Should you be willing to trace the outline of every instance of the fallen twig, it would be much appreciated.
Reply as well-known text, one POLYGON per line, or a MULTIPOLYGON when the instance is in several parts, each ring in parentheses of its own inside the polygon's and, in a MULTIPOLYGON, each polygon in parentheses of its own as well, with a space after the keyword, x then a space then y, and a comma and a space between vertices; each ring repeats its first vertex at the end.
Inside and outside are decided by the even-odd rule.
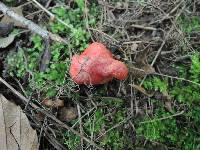
POLYGON ((132 24, 131 26, 135 28, 141 29, 148 30, 156 31, 157 29, 153 27, 151 27, 140 25, 132 24))
POLYGON ((73 27, 72 27, 68 24, 59 18, 57 17, 43 6, 38 2, 35 0, 30 0, 32 1, 40 8, 46 12, 51 18, 52 20, 56 19, 56 20, 70 29, 73 30, 73 27))
MULTIPOLYGON (((55 18, 56 17, 43 6, 38 2, 35 0, 31 0, 32 1, 36 4, 50 16, 53 21, 55 18)), ((29 0, 29 1, 30 1, 30 0, 29 0)))
POLYGON ((177 116, 181 115, 186 111, 183 111, 179 112, 175 114, 168 116, 167 116, 160 118, 147 121, 141 122, 138 124, 143 124, 150 123, 158 121, 167 120, 165 119, 170 119, 177 116))
POLYGON ((168 75, 158 73, 154 73, 152 74, 157 75, 170 78, 173 79, 184 81, 190 83, 197 85, 200 87, 200 83, 195 82, 190 80, 185 79, 185 78, 176 77, 168 75))
POLYGON ((67 44, 67 41, 62 38, 61 37, 50 32, 42 28, 36 24, 31 21, 27 19, 22 16, 21 16, 16 13, 11 9, 6 6, 6 5, 1 2, 0 3, 0 11, 1 11, 6 15, 19 22, 29 29, 30 30, 35 33, 47 39, 50 38, 51 40, 61 42, 67 44))
MULTIPOLYGON (((79 122, 80 134, 83 135, 83 129, 82 124, 81 113, 80 106, 78 103, 77 105, 78 114, 79 122)), ((83 143, 84 145, 83 140, 81 137, 81 150, 83 150, 83 143)))
MULTIPOLYGON (((167 34, 165 37, 165 38, 162 43, 156 54, 156 55, 153 60, 151 64, 151 66, 153 66, 157 59, 165 44, 167 39, 169 36, 172 30, 172 28, 167 34)), ((144 82, 147 76, 146 74, 145 76, 140 84, 141 87, 144 82)))

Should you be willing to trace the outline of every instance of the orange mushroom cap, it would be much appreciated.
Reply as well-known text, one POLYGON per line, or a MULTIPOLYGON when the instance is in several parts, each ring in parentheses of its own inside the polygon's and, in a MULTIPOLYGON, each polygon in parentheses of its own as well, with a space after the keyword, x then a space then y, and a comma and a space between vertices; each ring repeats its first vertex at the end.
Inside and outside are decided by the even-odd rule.
POLYGON ((95 42, 91 44, 90 44, 88 48, 86 48, 84 52, 80 55, 73 55, 72 60, 70 68, 70 75, 74 82, 78 84, 90 84, 94 85, 99 84, 103 84, 107 82, 113 80, 111 79, 116 78, 120 80, 125 80, 128 75, 128 69, 124 63, 120 61, 114 59, 111 52, 102 44, 100 43, 95 42))

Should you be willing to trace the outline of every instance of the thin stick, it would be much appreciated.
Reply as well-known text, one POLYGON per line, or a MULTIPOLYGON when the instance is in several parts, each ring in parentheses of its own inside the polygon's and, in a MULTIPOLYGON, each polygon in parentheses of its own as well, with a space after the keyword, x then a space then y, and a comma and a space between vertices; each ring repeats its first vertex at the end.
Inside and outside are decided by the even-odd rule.
POLYGON ((183 114, 184 112, 185 111, 181 111, 181 112, 168 116, 161 118, 155 119, 148 121, 140 122, 139 124, 151 123, 154 122, 163 120, 175 117, 183 114))
POLYGON ((184 78, 177 77, 163 74, 158 73, 154 73, 152 74, 166 77, 175 79, 188 82, 196 85, 200 86, 200 83, 195 82, 190 80, 188 80, 184 78))
MULTIPOLYGON (((79 124, 80 134, 83 135, 83 129, 82 125, 81 112, 79 104, 77 104, 78 116, 79 120, 79 124)), ((81 137, 81 149, 83 150, 83 143, 84 145, 83 140, 81 137)))
POLYGON ((83 115, 82 114, 81 118, 78 118, 78 119, 73 125, 71 128, 75 128, 76 124, 80 122, 80 119, 82 119, 86 116, 90 114, 94 109, 97 109, 94 107, 88 111, 83 115))
POLYGON ((145 42, 150 43, 146 41, 126 41, 128 42, 123 42, 123 45, 128 44, 134 44, 143 43, 147 43, 145 42))
POLYGON ((140 29, 149 30, 156 31, 157 29, 153 27, 149 27, 141 25, 132 24, 131 27, 137 28, 140 29))
POLYGON ((17 21, 24 25, 26 27, 33 32, 39 35, 44 38, 49 38, 53 40, 54 41, 62 42, 63 43, 67 44, 67 41, 57 35, 54 34, 42 28, 33 22, 27 19, 22 16, 21 16, 16 13, 11 9, 6 6, 6 5, 1 2, 0 3, 0 11, 1 11, 6 15, 12 18, 12 19, 17 21))
MULTIPOLYGON (((156 55, 153 60, 151 64, 152 67, 156 61, 164 46, 166 42, 166 41, 168 38, 171 32, 173 31, 172 28, 170 30, 165 37, 165 38, 162 43, 156 54, 156 55)), ((145 76, 140 84, 141 87, 144 82, 147 76, 146 74, 145 76)))
POLYGON ((44 129, 45 135, 45 136, 48 140, 54 147, 55 149, 60 150, 69 150, 63 146, 54 136, 50 135, 46 128, 44 129))
MULTIPOLYGON (((0 77, 0 82, 2 83, 7 87, 17 96, 22 100, 23 100, 24 105, 25 104, 28 103, 29 100, 23 96, 23 95, 13 88, 13 87, 0 77)), ((32 108, 33 106, 33 108, 37 108, 37 106, 33 104, 32 108)))
POLYGON ((40 146, 40 140, 41 142, 42 135, 44 128, 47 128, 45 127, 47 123, 47 117, 45 116, 44 120, 44 124, 43 122, 41 129, 40 127, 39 137, 38 144, 39 142, 38 146, 38 150, 40 146))
MULTIPOLYGON (((51 18, 52 19, 56 18, 55 17, 55 15, 54 15, 43 6, 38 2, 35 0, 31 0, 32 1, 37 5, 48 14, 51 18)), ((29 1, 30 1, 30 0, 29 0, 29 1)))
POLYGON ((55 19, 59 22, 67 27, 71 30, 73 30, 73 27, 72 27, 68 24, 64 22, 64 21, 57 17, 43 6, 38 2, 35 0, 30 0, 32 1, 39 7, 43 10, 53 19, 55 19))
POLYGON ((104 32, 94 28, 87 28, 90 30, 98 32, 101 34, 105 35, 106 37, 115 42, 119 43, 120 42, 111 36, 105 33, 104 32))
POLYGON ((107 130, 96 138, 95 141, 96 141, 100 138, 105 135, 112 130, 120 126, 125 123, 131 119, 132 119, 132 116, 131 116, 129 117, 128 117, 123 120, 115 125, 109 129, 107 130))
POLYGON ((91 37, 91 39, 94 43, 95 40, 93 38, 91 33, 89 29, 88 16, 88 11, 87 4, 87 0, 85 0, 85 5, 84 10, 85 14, 84 12, 85 16, 84 14, 86 21, 86 27, 91 37))
MULTIPOLYGON (((187 82, 200 86, 200 83, 195 82, 187 79, 173 76, 168 75, 155 72, 151 73, 150 74, 153 75, 157 75, 166 77, 174 79, 183 81, 187 82)), ((134 67, 134 69, 140 71, 144 73, 146 73, 145 70, 138 68, 134 67)), ((149 75, 149 74, 145 74, 148 75, 149 75)))

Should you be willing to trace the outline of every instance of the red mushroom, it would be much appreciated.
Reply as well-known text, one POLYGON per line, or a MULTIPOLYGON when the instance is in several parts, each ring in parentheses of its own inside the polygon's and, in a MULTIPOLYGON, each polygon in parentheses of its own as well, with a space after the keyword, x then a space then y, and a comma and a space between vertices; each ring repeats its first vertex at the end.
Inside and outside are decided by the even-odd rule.
POLYGON ((78 84, 90 84, 94 85, 99 84, 103 84, 107 82, 113 80, 111 79, 116 78, 120 80, 124 80, 127 77, 128 73, 128 69, 124 63, 114 59, 111 52, 102 44, 100 43, 95 42, 91 44, 90 44, 88 48, 80 55, 75 55, 73 56, 70 68, 70 73, 72 80, 78 84))

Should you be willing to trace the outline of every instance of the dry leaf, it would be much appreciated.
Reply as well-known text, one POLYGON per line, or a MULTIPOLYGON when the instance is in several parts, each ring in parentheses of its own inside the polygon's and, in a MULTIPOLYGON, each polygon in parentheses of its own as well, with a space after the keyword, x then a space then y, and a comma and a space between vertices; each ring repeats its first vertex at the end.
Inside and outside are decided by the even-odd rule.
POLYGON ((15 35, 11 35, 13 34, 9 35, 9 36, 4 38, 0 38, 0 48, 5 48, 9 46, 14 40, 15 39, 15 35))
MULTIPOLYGON (((18 21, 17 21, 6 15, 5 14, 1 21, 3 23, 14 23, 14 26, 20 27, 24 28, 24 25, 22 24, 18 21)), ((22 9, 22 7, 14 7, 12 8, 11 8, 14 12, 21 16, 23 16, 22 9)))
POLYGON ((173 112, 172 101, 171 100, 171 96, 166 92, 161 93, 163 94, 163 98, 165 106, 165 107, 169 112, 173 112))
POLYGON ((149 97, 152 97, 153 95, 154 94, 149 94, 144 88, 138 85, 132 84, 131 85, 131 86, 145 95, 149 97))
POLYGON ((168 93, 167 91, 163 92, 161 92, 157 91, 156 93, 155 91, 154 97, 159 100, 162 100, 164 104, 164 106, 166 109, 168 111, 172 113, 174 113, 173 108, 173 102, 171 97, 168 93))
POLYGON ((126 52, 127 54, 131 54, 135 53, 138 47, 138 44, 137 43, 133 43, 130 48, 130 50, 129 48, 126 52))
POLYGON ((165 107, 169 112, 173 113, 173 110, 171 101, 166 101, 165 103, 165 107))
POLYGON ((77 112, 76 108, 72 107, 64 107, 60 109, 59 112, 59 119, 62 121, 67 121, 68 122, 76 118, 77 116, 77 112))
POLYGON ((136 67, 134 66, 129 64, 129 70, 130 72, 133 76, 138 78, 143 77, 146 75, 147 75, 151 74, 155 72, 155 70, 152 66, 148 65, 145 65, 141 67, 142 68, 136 67))
POLYGON ((48 107, 52 107, 55 108, 60 107, 64 107, 64 100, 57 99, 53 101, 54 100, 48 99, 44 99, 42 102, 42 104, 48 107))
POLYGON ((53 101, 49 99, 44 99, 43 101, 42 99, 42 104, 46 106, 47 107, 52 107, 53 105, 53 101))
POLYGON ((148 50, 144 50, 142 51, 137 53, 137 55, 136 60, 135 60, 137 64, 146 64, 147 58, 148 50))
POLYGON ((8 36, 8 35, 13 29, 13 25, 15 24, 11 23, 1 23, 0 21, 0 37, 4 37, 8 36))
POLYGON ((45 116, 43 113, 39 112, 35 114, 35 116, 37 120, 42 122, 43 120, 44 122, 45 116))
POLYGON ((138 52, 134 65, 133 63, 130 63, 129 65, 129 69, 133 76, 138 78, 143 77, 150 74, 155 73, 155 69, 150 65, 147 62, 147 58, 148 50, 144 50, 140 52, 138 52))
POLYGON ((38 148, 38 140, 37 136, 36 131, 32 129, 26 116, 23 112, 19 106, 17 106, 9 101, 2 95, 0 93, 0 143, 1 147, 0 149, 5 150, 19 150, 17 149, 24 150, 37 150, 38 148))
POLYGON ((142 67, 142 68, 144 71, 146 75, 155 73, 155 69, 150 65, 147 64, 142 67))

